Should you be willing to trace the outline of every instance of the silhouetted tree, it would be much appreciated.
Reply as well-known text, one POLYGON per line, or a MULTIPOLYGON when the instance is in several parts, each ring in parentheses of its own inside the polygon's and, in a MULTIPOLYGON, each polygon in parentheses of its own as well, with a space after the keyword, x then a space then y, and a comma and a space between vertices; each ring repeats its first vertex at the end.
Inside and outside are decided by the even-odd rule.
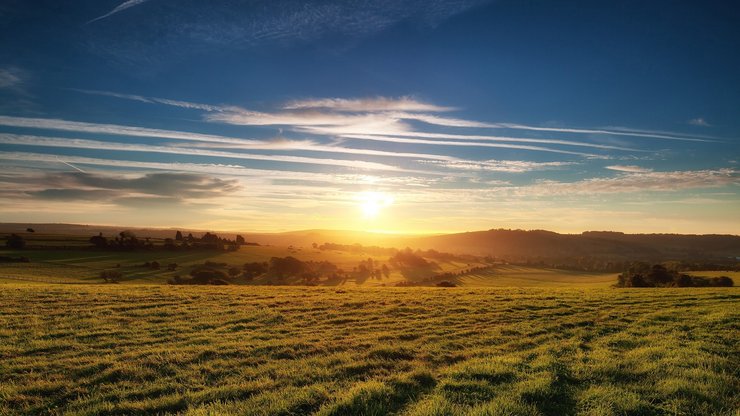
POLYGON ((103 248, 107 247, 108 243, 107 239, 101 234, 103 233, 99 233, 99 235, 91 237, 89 240, 90 243, 99 248, 103 248))
POLYGON ((20 236, 16 234, 11 234, 8 238, 6 242, 6 246, 9 248, 14 249, 19 249, 17 250, 23 249, 26 245, 26 241, 20 236))
POLYGON ((100 272, 100 278, 101 278, 107 283, 118 283, 122 277, 122 273, 116 270, 105 270, 100 272))
POLYGON ((177 241, 181 241, 183 240, 183 236, 181 232, 181 231, 178 230, 176 233, 175 240, 177 241))
POLYGON ((236 236, 235 240, 238 245, 242 245, 245 244, 245 239, 240 235, 236 235, 236 236))
POLYGON ((33 233, 36 231, 32 228, 28 228, 27 227, 26 232, 33 233))

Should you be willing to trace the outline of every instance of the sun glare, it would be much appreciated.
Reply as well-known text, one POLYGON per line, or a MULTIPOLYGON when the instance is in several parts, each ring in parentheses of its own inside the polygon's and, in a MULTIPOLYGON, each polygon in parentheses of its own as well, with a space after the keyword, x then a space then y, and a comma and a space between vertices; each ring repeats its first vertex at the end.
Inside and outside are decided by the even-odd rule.
POLYGON ((378 217, 382 210, 393 204, 394 198, 388 194, 380 192, 365 192, 359 195, 359 204, 364 218, 371 219, 378 217))

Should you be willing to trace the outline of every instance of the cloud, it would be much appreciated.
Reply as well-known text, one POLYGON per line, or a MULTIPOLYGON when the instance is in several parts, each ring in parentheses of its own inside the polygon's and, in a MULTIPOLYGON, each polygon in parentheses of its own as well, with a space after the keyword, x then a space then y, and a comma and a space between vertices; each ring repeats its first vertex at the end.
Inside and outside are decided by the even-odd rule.
POLYGON ((703 118, 699 117, 700 118, 696 118, 689 120, 688 124, 695 126, 708 127, 712 126, 703 118))
POLYGON ((653 169, 645 168, 633 165, 613 165, 611 166, 607 166, 604 168, 611 170, 623 172, 638 173, 642 173, 651 172, 653 169))
POLYGON ((487 160, 485 161, 421 161, 424 163, 451 169, 470 170, 475 170, 496 172, 519 173, 541 170, 555 169, 576 164, 575 162, 564 162, 560 161, 552 162, 538 162, 515 160, 487 160))
POLYGON ((325 41, 321 44, 334 49, 347 49, 355 46, 358 41, 389 29, 400 23, 412 24, 418 29, 432 29, 447 19, 491 0, 325 0, 319 1, 287 0, 254 1, 242 0, 214 1, 188 0, 148 2, 147 13, 138 14, 136 19, 116 21, 116 25, 97 25, 89 24, 143 3, 145 0, 129 0, 107 13, 87 23, 93 35, 87 44, 92 52, 137 70, 156 71, 205 48, 228 48, 242 51, 265 45, 276 47, 325 41), (127 36, 120 36, 124 30, 127 36))
POLYGON ((22 91, 22 87, 27 77, 26 73, 20 69, 16 67, 7 67, 3 68, 0 68, 0 89, 4 90, 8 90, 17 92, 22 91))
MULTIPOLYGON (((233 106, 215 105, 102 91, 76 90, 85 93, 110 96, 120 98, 220 113, 204 115, 207 121, 241 125, 263 126, 268 125, 291 126, 295 128, 313 127, 313 133, 332 135, 351 134, 423 134, 414 131, 402 120, 417 121, 432 125, 449 127, 532 131, 562 134, 581 134, 644 138, 696 142, 709 142, 718 141, 716 137, 657 131, 631 129, 622 127, 600 128, 574 128, 533 126, 524 124, 483 122, 443 116, 434 113, 456 111, 455 107, 441 106, 417 100, 410 96, 358 98, 353 99, 339 98, 319 98, 290 101, 279 107, 281 111, 265 112, 255 111, 233 106)), ((575 145, 608 148, 615 150, 635 150, 619 147, 543 138, 554 144, 575 145)), ((487 137, 505 139, 506 137, 490 135, 487 137)), ((509 138, 514 141, 535 139, 509 138)), ((474 140, 484 139, 482 135, 474 140)), ((454 134, 444 138, 454 138, 454 134)))
MULTIPOLYGON (((318 144, 308 140, 297 140, 280 139, 264 140, 244 139, 222 136, 178 131, 143 128, 139 127, 81 122, 53 119, 29 118, 0 116, 0 125, 18 127, 44 129, 125 136, 162 138, 198 142, 193 147, 206 147, 210 144, 219 144, 210 148, 222 148, 264 150, 287 150, 347 154, 442 160, 448 160, 455 159, 448 156, 411 152, 394 152, 366 149, 359 149, 318 144)), ((0 135, 0 140, 21 140, 19 135, 0 135)), ((44 138, 36 136, 27 136, 26 142, 40 141, 44 138)))
POLYGON ((253 154, 234 152, 217 151, 206 149, 160 146, 137 144, 108 142, 80 139, 72 139, 10 134, 0 134, 0 143, 31 146, 90 149, 154 153, 177 154, 195 156, 268 161, 320 165, 338 166, 355 169, 398 171, 404 171, 405 169, 386 164, 359 160, 353 160, 322 158, 286 155, 273 155, 253 154))
POLYGON ((546 180, 533 185, 518 188, 516 193, 520 195, 537 196, 610 194, 650 192, 668 192, 695 189, 715 188, 732 185, 740 185, 739 172, 733 169, 718 169, 713 170, 624 173, 616 177, 602 178, 593 178, 572 182, 561 182, 546 180))
POLYGON ((109 12, 105 14, 95 18, 86 23, 89 24, 99 20, 104 19, 122 11, 127 9, 144 3, 149 0, 127 0, 119 5, 109 12))
POLYGON ((327 98, 300 100, 290 101, 281 108, 288 110, 319 109, 325 109, 343 112, 379 112, 398 111, 421 112, 444 112, 456 110, 456 108, 439 106, 419 101, 411 97, 406 96, 397 98, 383 97, 356 99, 332 98, 327 98))
POLYGON ((25 180, 24 186, 38 189, 26 191, 26 194, 38 199, 73 201, 79 200, 121 203, 135 198, 141 200, 160 200, 164 202, 174 203, 190 200, 206 200, 230 195, 240 190, 241 186, 236 179, 223 179, 205 175, 186 173, 151 173, 143 175, 119 175, 77 172, 60 172, 34 176, 25 180))
POLYGON ((112 97, 116 98, 142 102, 152 104, 161 104, 183 108, 190 109, 195 109, 207 111, 223 111, 233 107, 227 106, 223 106, 204 104, 185 101, 143 96, 132 94, 124 94, 112 92, 95 90, 75 89, 70 89, 70 90, 86 94, 112 97))

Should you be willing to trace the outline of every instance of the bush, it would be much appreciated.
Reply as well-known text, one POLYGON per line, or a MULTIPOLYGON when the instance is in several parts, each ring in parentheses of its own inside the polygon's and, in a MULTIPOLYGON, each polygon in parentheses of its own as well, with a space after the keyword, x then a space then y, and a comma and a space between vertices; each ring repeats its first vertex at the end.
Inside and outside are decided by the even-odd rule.
POLYGON ((719 277, 715 277, 710 280, 710 284, 711 286, 720 287, 732 287, 734 284, 734 282, 730 277, 726 276, 721 276, 719 277))
POLYGON ((16 234, 11 234, 8 238, 6 242, 6 245, 8 248, 15 249, 19 250, 25 248, 26 245, 26 241, 20 236, 16 234))
POLYGON ((726 276, 714 277, 692 276, 679 273, 676 271, 668 271, 664 266, 656 265, 649 269, 643 265, 639 268, 632 266, 630 270, 619 275, 616 287, 731 287, 735 284, 732 279, 726 276))
POLYGON ((219 270, 212 269, 208 268, 200 268, 192 270, 190 274, 192 277, 190 284, 213 284, 210 282, 221 280, 226 281, 227 277, 225 273, 219 270))
POLYGON ((115 270, 105 270, 100 273, 100 278, 104 280, 107 283, 117 283, 121 280, 122 276, 122 275, 119 271, 115 270))
POLYGON ((456 287, 456 284, 449 281, 442 281, 438 283, 435 285, 438 287, 456 287))

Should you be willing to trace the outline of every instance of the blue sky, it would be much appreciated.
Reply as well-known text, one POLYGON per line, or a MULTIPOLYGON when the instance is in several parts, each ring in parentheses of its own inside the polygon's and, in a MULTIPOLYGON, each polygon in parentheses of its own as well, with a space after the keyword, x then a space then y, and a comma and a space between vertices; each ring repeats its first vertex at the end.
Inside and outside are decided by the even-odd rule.
POLYGON ((494 228, 541 228, 565 232, 604 229, 639 232, 740 233, 740 138, 740 7, 729 2, 633 1, 359 1, 270 1, 119 0, 113 1, 5 1, 0 7, 0 211, 3 221, 85 223, 274 231, 315 227, 403 232, 444 232, 494 228))

